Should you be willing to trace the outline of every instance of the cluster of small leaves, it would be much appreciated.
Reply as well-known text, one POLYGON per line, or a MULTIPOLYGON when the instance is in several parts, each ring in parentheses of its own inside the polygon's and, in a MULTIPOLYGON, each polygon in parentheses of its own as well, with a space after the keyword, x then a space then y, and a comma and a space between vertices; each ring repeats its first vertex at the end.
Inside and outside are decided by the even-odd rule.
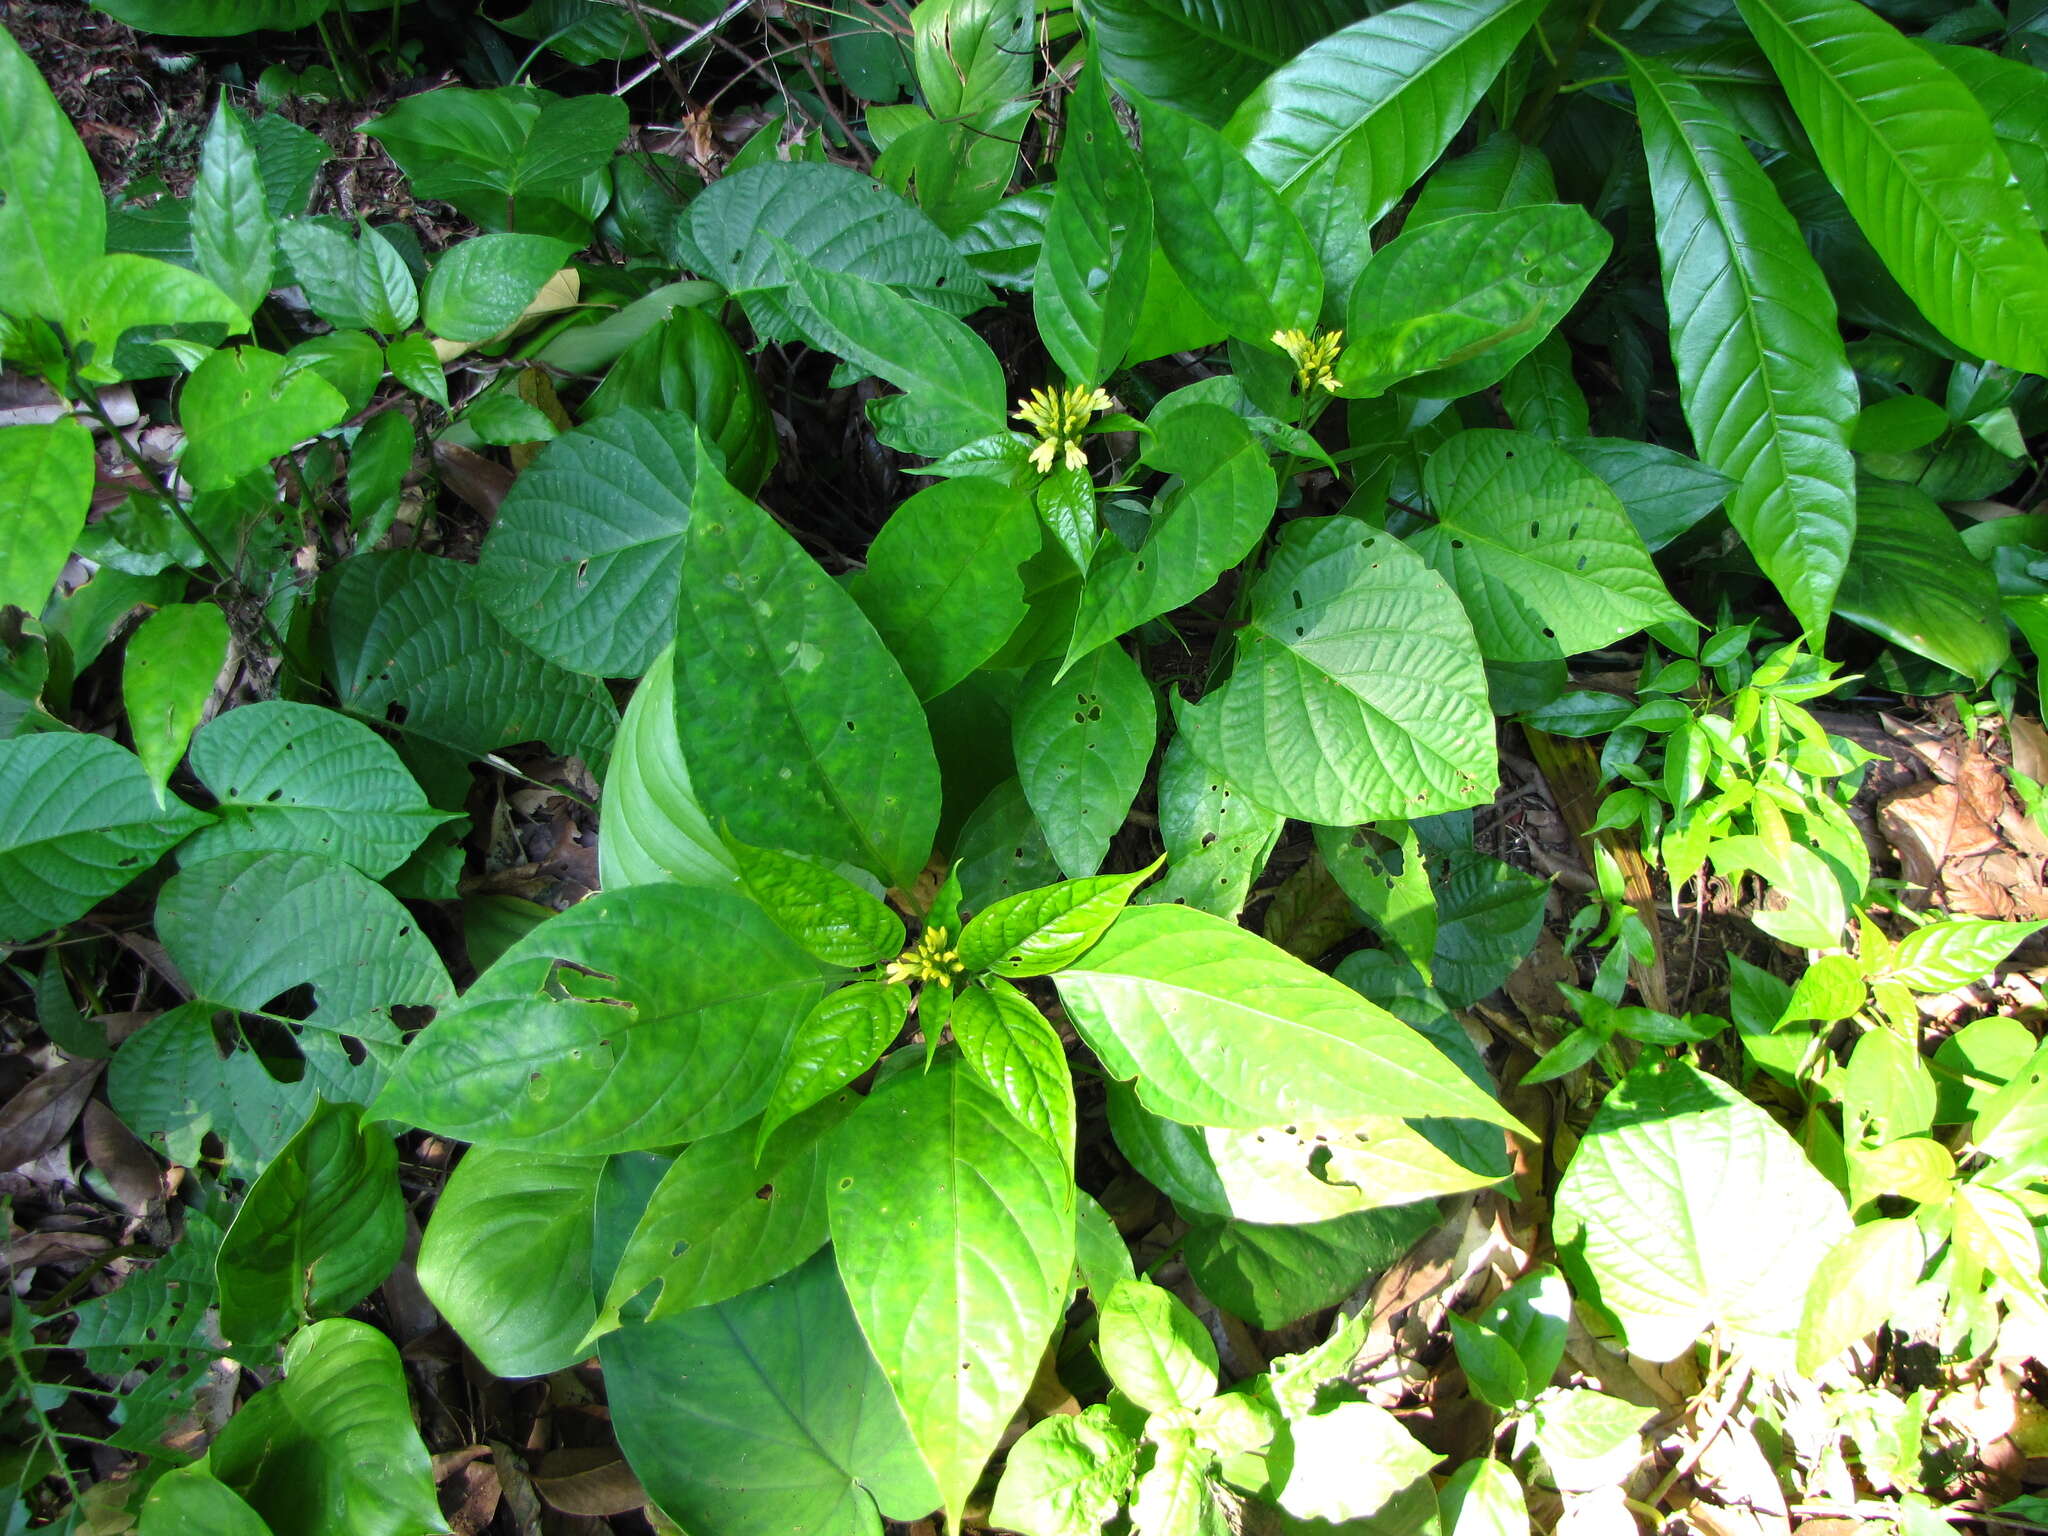
MULTIPOLYGON (((219 103, 189 196, 110 210, 79 139, 20 46, 0 32, 0 355, 55 405, 0 435, 0 942, 67 1053, 97 982, 65 947, 149 927, 166 1005, 106 1054, 106 1103, 199 1191, 175 1256, 114 1292, 13 1325, 22 1491, 71 1471, 30 1364, 68 1350, 120 1390, 112 1446, 146 1456, 142 1533, 442 1531, 396 1350, 355 1311, 406 1249, 397 1136, 463 1144, 417 1249, 421 1288, 486 1369, 517 1379, 600 1359, 612 1426, 653 1506, 688 1531, 859 1536, 936 1510, 1038 1536, 1209 1536, 1244 1518, 1467 1534, 1526 1531, 1525 1480, 1573 1494, 1613 1484, 1641 1458, 1641 1409, 1560 1375, 1571 1313, 1649 1362, 1726 1346, 1754 1373, 1823 1373, 1914 1299, 1954 1357, 2046 1320, 2039 1224, 2048 1214, 2048 1051, 2012 1020, 1980 1020, 1925 1052, 1914 998, 1984 976, 2040 925, 1890 917, 1847 803, 1862 756, 1804 707, 1846 682, 1830 648, 1899 693, 2032 689, 2011 644, 2048 645, 2044 514, 1999 503, 2048 417, 2048 120, 2030 33, 1995 16, 1911 36, 1858 0, 1754 0, 1609 18, 1564 0, 920 2, 897 37, 866 6, 829 6, 841 157, 777 119, 690 197, 616 95, 443 85, 363 122, 411 188, 478 227, 430 258, 409 226, 310 211, 325 145, 280 116, 219 103), (1499 1433, 1439 1483, 1440 1455, 1345 1377, 1370 1323, 1354 1299, 1459 1196, 1503 1186, 1518 1122, 1459 1022, 1536 943, 1549 889, 1474 842, 1501 779, 1500 718, 1533 736, 1598 737, 1609 798, 1588 834, 1649 853, 1674 892, 1704 867, 1769 885, 1755 928, 1810 955, 1796 985, 1735 959, 1726 1018, 1623 1001, 1656 941, 1600 842, 1601 964, 1524 1086, 1571 1076, 1593 1106, 1556 1189, 1546 1265, 1452 1327, 1457 1360, 1499 1433), (483 781, 537 746, 600 779, 598 891, 560 910, 464 899, 483 781), (825 549, 760 376, 768 349, 863 391, 857 431, 925 486, 899 499, 858 559, 825 549), (1205 1309, 1272 1330, 1355 1301, 1323 1343, 1226 1387, 1205 1309), (1112 1165, 1161 1195, 1185 1285, 1145 1273, 1102 1203, 1112 1165), (190 1363, 207 1354, 282 1370, 192 1460, 190 1363), (481 543, 465 545, 422 487, 429 464, 493 468, 481 543), (180 445, 168 460, 120 437, 113 392, 138 394, 180 445), (1596 652, 1634 671, 1628 696, 1573 684, 1596 652), (1002 317, 1030 320, 1041 350, 996 344, 1002 317)), ((519 25, 577 62, 704 44, 592 5, 548 4, 519 25)), ((134 24, 201 36, 313 24, 329 0, 108 0, 134 24)))

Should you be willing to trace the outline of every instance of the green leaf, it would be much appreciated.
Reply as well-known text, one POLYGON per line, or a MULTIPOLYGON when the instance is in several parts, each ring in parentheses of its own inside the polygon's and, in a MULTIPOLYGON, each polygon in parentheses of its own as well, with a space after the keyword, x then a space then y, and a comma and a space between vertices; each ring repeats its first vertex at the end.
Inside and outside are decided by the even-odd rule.
POLYGON ((690 266, 731 290, 764 340, 791 340, 799 331, 787 294, 791 281, 777 241, 815 265, 896 288, 903 296, 955 315, 969 313, 989 300, 988 289, 936 225, 873 178, 839 165, 790 162, 758 166, 717 179, 692 201, 677 226, 694 250, 690 266))
POLYGON ((895 886, 910 888, 930 854, 939 808, 938 771, 924 714, 902 672, 854 601, 765 512, 732 490, 705 457, 700 440, 693 513, 687 534, 675 660, 677 734, 706 810, 749 842, 853 863, 895 886))
POLYGON ((268 700, 225 711, 201 730, 191 745, 192 770, 219 801, 214 823, 201 831, 187 847, 188 859, 204 859, 235 852, 273 851, 318 853, 347 863, 374 877, 385 875, 405 861, 429 831, 453 817, 434 809, 392 748, 360 722, 316 706, 268 700))
MULTIPOLYGON (((233 1049, 223 1058, 215 1037, 214 1003, 187 1003, 162 1014, 120 1046, 108 1075, 108 1097, 116 1112, 173 1162, 190 1167, 200 1160, 208 1135, 219 1139, 224 1169, 239 1177, 254 1178, 318 1104, 317 1084, 303 1079, 289 1084, 275 1080, 252 1050, 233 1049)), ((212 1285, 209 1261, 206 1285, 212 1285)))
POLYGON ((938 118, 962 117, 999 105, 1029 92, 1032 77, 1034 12, 1029 0, 943 0, 939 5, 923 7, 913 13, 914 65, 929 111, 938 118))
POLYGON ((589 1353, 581 1344, 597 1313, 592 1297, 593 1205, 602 1159, 477 1147, 466 1153, 440 1194, 418 1249, 418 1279, 427 1297, 492 1375, 514 1378, 539 1376, 566 1369, 589 1353))
POLYGON ((1835 604, 1840 615, 1914 652, 1984 684, 2010 653, 1995 577, 1989 567, 1970 554, 1939 505, 1924 492, 1909 486, 1869 480, 1860 488, 1854 553, 1835 604))
MULTIPOLYGON (((777 455, 773 416, 750 361, 723 324, 706 308, 680 301, 676 296, 664 320, 627 346, 581 409, 586 421, 625 407, 677 412, 689 417, 723 456, 727 479, 748 494, 756 492, 774 466, 777 455)), ((570 337, 592 333, 598 327, 588 327, 570 337)), ((541 361, 554 361, 544 351, 541 361)))
POLYGON ((42 612, 85 524, 95 478, 92 435, 76 417, 67 416, 53 423, 0 427, 0 493, 9 531, 4 548, 0 548, 0 606, 14 605, 33 615, 42 612))
POLYGON ((867 966, 896 955, 904 948, 905 932, 901 919, 869 891, 819 863, 775 850, 755 848, 728 838, 727 843, 746 891, 802 948, 827 965, 849 968, 867 966))
POLYGON ((1450 399, 1495 385, 1554 331, 1609 255, 1612 237, 1577 205, 1546 203, 1442 218, 1405 232, 1372 257, 1350 294, 1345 350, 1338 364, 1338 393, 1355 398, 1371 398, 1401 384, 1417 395, 1450 399))
POLYGON ((1530 1522, 1522 1485, 1508 1466, 1487 1457, 1466 1461, 1437 1493, 1445 1536, 1529 1536, 1530 1522))
POLYGON ((825 1158, 829 1135, 861 1102, 850 1090, 824 1097, 767 1138, 756 1161, 757 1126, 752 1122, 694 1143, 675 1160, 654 1192, 622 1254, 586 1340, 620 1327, 622 1310, 651 1286, 659 1287, 645 1318, 650 1322, 741 1295, 803 1263, 827 1238, 825 1158))
POLYGON ((95 7, 143 31, 183 36, 236 36, 260 30, 292 31, 309 26, 334 7, 333 0, 237 0, 113 0, 95 7))
POLYGON ((429 1536, 447 1529, 436 1503, 430 1458, 416 1429, 397 1349, 382 1333, 361 1321, 334 1319, 313 1324, 294 1336, 284 1354, 284 1379, 249 1399, 214 1439, 204 1464, 221 1481, 248 1501, 275 1531, 310 1536, 429 1536))
POLYGON ((881 1084, 837 1135, 832 1152, 828 1198, 831 1229, 849 1298, 954 1521, 1031 1381, 1060 1312, 1074 1255, 1074 1193, 1070 1166, 1044 1137, 1026 1127, 960 1058, 948 1052, 923 1072, 903 1071, 881 1084))
POLYGON ((1796 1366, 1802 1375, 1812 1375, 1834 1357, 1887 1322, 1918 1281, 1925 1259, 1924 1243, 1917 1222, 1909 1218, 1879 1219, 1848 1232, 1821 1259, 1805 1302, 1799 1330, 1796 1366))
POLYGON ((2028 204, 2036 226, 2048 219, 2048 109, 2039 90, 2041 70, 2017 58, 2006 58, 1982 48, 1932 42, 1923 37, 1916 42, 1965 84, 1987 113, 2000 148, 2028 204))
POLYGON ((422 334, 411 334, 394 339, 386 346, 386 360, 394 379, 405 387, 445 408, 448 404, 445 372, 429 338, 422 334))
POLYGON ((2048 257, 2019 188, 2013 183, 1983 107, 1962 83, 1868 8, 1849 0, 1739 0, 1743 17, 1779 77, 1823 168, 1894 277, 1934 326, 1967 351, 2031 373, 2048 371, 2048 257))
POLYGON ((1369 231, 1436 159, 1463 125, 1543 8, 1536 0, 1412 0, 1342 28, 1279 65, 1236 109, 1224 132, 1306 225, 1335 292, 1344 293, 1371 256, 1369 231))
POLYGON ((956 950, 970 973, 986 971, 1011 978, 1052 974, 1079 958, 1106 931, 1133 894, 1160 866, 1157 861, 1134 874, 1099 876, 1069 881, 1003 898, 980 910, 963 930, 956 950))
POLYGON ((310 370, 289 371, 286 358, 255 347, 216 350, 193 372, 180 397, 180 420, 187 434, 187 447, 178 467, 185 478, 197 490, 224 490, 298 444, 339 423, 347 413, 346 401, 331 385, 310 370))
POLYGON ((1086 0, 1083 10, 1092 43, 1110 80, 1129 81, 1145 94, 1213 125, 1224 123, 1237 103, 1270 71, 1367 8, 1364 0, 1300 0, 1284 7, 1259 0, 1086 0))
POLYGON ((1364 919, 1430 982, 1437 941, 1438 915, 1436 899, 1413 827, 1403 822, 1376 828, 1313 828, 1316 845, 1328 870, 1364 919))
POLYGON ((1537 1403, 1531 1417, 1534 1438, 1558 1487, 1577 1493, 1613 1486, 1639 1460, 1641 1431, 1654 1411, 1588 1388, 1573 1388, 1537 1403))
POLYGON ((1590 431, 1589 407, 1573 373, 1570 345, 1560 332, 1551 332, 1501 380, 1502 405, 1517 429, 1557 441, 1586 438, 1590 431))
POLYGON ((1622 503, 1645 547, 1653 553, 1665 547, 1722 503, 1732 484, 1727 476, 1675 450, 1626 439, 1580 437, 1559 439, 1558 446, 1607 483, 1622 503))
MULTIPOLYGON (((476 567, 410 550, 360 554, 342 564, 329 590, 323 631, 330 674, 341 708, 365 720, 394 722, 404 733, 475 758, 517 743, 536 740, 596 767, 612 749, 618 713, 602 683, 551 663, 516 639, 480 602, 476 567)), ((606 804, 606 847, 615 831, 614 805, 606 804)))
POLYGON ((955 842, 956 874, 961 882, 964 904, 973 909, 1058 879, 1061 873, 1018 781, 1014 776, 993 788, 969 816, 955 842))
POLYGON ((1142 309, 1154 244, 1151 193, 1112 106, 1100 68, 1085 68, 1069 94, 1052 204, 1032 278, 1033 315, 1042 340, 1070 383, 1091 387, 1102 383, 1125 355, 1142 309))
POLYGON ((571 242, 538 235, 502 233, 481 235, 458 244, 437 262, 427 282, 422 317, 427 328, 438 336, 457 341, 484 341, 516 323, 542 287, 575 249, 571 242))
POLYGON ((93 383, 164 376, 188 369, 229 334, 247 329, 249 316, 208 278, 170 262, 132 253, 116 253, 85 261, 69 280, 63 323, 67 339, 80 360, 79 377, 93 383))
POLYGON ((675 412, 617 410, 551 441, 512 485, 478 557, 477 593, 500 622, 524 643, 565 668, 599 677, 643 675, 673 634, 685 536, 696 491, 697 464, 689 419, 675 412))
POLYGON ((275 231, 253 140, 243 119, 228 105, 224 93, 202 142, 199 174, 192 188, 191 248, 199 270, 244 310, 252 314, 269 294, 275 231))
MULTIPOLYGON (((294 345, 286 355, 289 365, 308 367, 340 392, 351 415, 365 409, 385 374, 384 350, 369 336, 359 331, 336 331, 308 338, 294 345)), ((403 446, 404 462, 395 471, 396 482, 389 493, 395 505, 404 474, 410 471, 413 440, 410 419, 395 411, 384 411, 372 420, 388 419, 405 427, 403 446)), ((360 434, 349 458, 352 471, 361 457, 379 453, 379 434, 390 434, 392 426, 382 426, 370 434, 367 449, 360 434)), ((373 541, 359 531, 357 549, 368 549, 373 541)), ((384 451, 390 460, 398 457, 397 451, 388 448, 384 451)))
POLYGON ((106 208, 95 169, 79 139, 36 68, 13 37, 0 28, 0 195, 0 289, 10 313, 56 321, 67 313, 67 292, 73 273, 105 250, 106 208))
POLYGON ((1083 1038, 1117 1079, 1138 1078, 1140 1096, 1157 1112, 1188 1123, 1253 1129, 1302 1120, 1343 1120, 1372 1115, 1456 1115, 1514 1128, 1515 1121, 1421 1035, 1342 985, 1235 925, 1189 908, 1150 906, 1128 909, 1082 960, 1055 977, 1060 994, 1083 1038))
POLYGON ((1550 1384, 1563 1360, 1572 1317, 1571 1292, 1556 1269, 1544 1265, 1523 1277, 1479 1313, 1477 1320, 1516 1350, 1531 1391, 1539 1394, 1550 1384))
POLYGON ((1297 218, 1226 139, 1197 120, 1157 102, 1142 102, 1143 164, 1153 196, 1156 234, 1162 251, 1204 310, 1235 337, 1268 348, 1275 331, 1315 327, 1322 307, 1323 277, 1316 253, 1297 218))
POLYGON ((884 443, 902 451, 935 458, 1004 429, 1004 382, 1001 364, 986 342, 954 315, 904 297, 884 283, 813 265, 785 247, 780 260, 793 281, 787 297, 805 331, 826 349, 903 390, 903 397, 876 402, 876 427, 884 443))
POLYGON ((250 1188, 237 1209, 216 1260, 222 1335, 236 1346, 249 1350, 273 1343, 302 1322, 346 1312, 368 1295, 396 1265, 405 1247, 405 1208, 397 1180, 397 1154, 390 1136, 380 1129, 362 1130, 360 1105, 322 1103, 250 1188))
POLYGON ((270 1528, 250 1505, 199 1465, 173 1468, 151 1486, 143 1506, 142 1521, 152 1536, 272 1536, 270 1528))
POLYGON ((1060 1037, 1029 999, 1006 981, 993 977, 985 984, 969 983, 954 994, 947 1019, 964 1060, 1020 1121, 1045 1137, 1066 1164, 1072 1164, 1076 1118, 1074 1087, 1060 1037))
POLYGON ((960 682, 1001 648, 1027 616, 1024 581, 1017 568, 1037 553, 1043 539, 1031 501, 1010 485, 980 476, 941 481, 913 495, 898 506, 868 549, 865 571, 850 586, 851 594, 890 650, 921 699, 932 699, 960 682))
POLYGON ((1421 186, 1402 223, 1404 233, 1440 219, 1477 212, 1497 213, 1526 204, 1557 202, 1556 178, 1542 149, 1521 142, 1508 132, 1494 132, 1475 150, 1441 163, 1421 186))
POLYGON ((1439 1219, 1429 1201, 1352 1212, 1328 1220, 1298 1224, 1258 1224, 1244 1220, 1193 1220, 1185 1241, 1184 1256, 1194 1282, 1217 1306, 1258 1328, 1278 1329, 1346 1298, 1388 1267, 1439 1219))
POLYGON ((1192 1431, 1172 1425, 1149 1436, 1154 1452, 1138 1478, 1132 1500, 1130 1516, 1132 1536, 1226 1536, 1231 1527, 1210 1477, 1211 1454, 1198 1444, 1192 1431))
POLYGON ((1134 1279, 1121 1282, 1099 1306, 1099 1347, 1104 1365, 1118 1389, 1141 1407, 1157 1412, 1192 1407, 1217 1392, 1217 1348, 1201 1321, 1174 1294, 1147 1280, 1134 1279))
POLYGON ((1499 1413, 1513 1414, 1536 1393, 1515 1348, 1482 1322, 1452 1314, 1447 1318, 1458 1361, 1474 1394, 1499 1413))
POLYGON ((102 736, 52 732, 0 741, 0 942, 21 942, 77 917, 145 872, 161 854, 211 818, 173 797, 162 805, 146 771, 135 756, 102 736))
POLYGON ((1529 434, 1480 429, 1458 433, 1429 456, 1424 483, 1439 521, 1411 536, 1410 544, 1454 585, 1470 615, 1483 654, 1493 660, 1534 661, 1601 648, 1652 624, 1688 618, 1666 589, 1620 503, 1607 486, 1559 448, 1529 434))
POLYGON ((1887 961, 1872 975, 1871 980, 1895 982, 1930 995, 1983 980, 2025 940, 2048 923, 2040 920, 2010 922, 1953 917, 1937 920, 1910 932, 1894 946, 1887 961))
POLYGON ((1403 543, 1346 517, 1290 521, 1252 594, 1231 679, 1197 704, 1176 707, 1182 731, 1201 758, 1251 801, 1275 811, 1327 826, 1432 814, 1482 802, 1492 794, 1496 777, 1490 708, 1472 624, 1449 586, 1403 543))
POLYGON ((939 1497, 850 1307, 831 1253, 823 1251, 787 1275, 734 1299, 609 1334, 600 1343, 607 1390, 621 1446, 656 1505, 684 1528, 733 1536, 877 1536, 878 1510, 893 1519, 915 1520, 930 1512, 939 1497))
POLYGON ((1054 1414, 1042 1419, 1010 1448, 989 1515, 993 1525, 1029 1536, 1096 1536, 1123 1504, 1135 1474, 1138 1445, 1118 1423, 1108 1404, 1093 1404, 1076 1415, 1054 1414))
POLYGON ((1151 690, 1138 666, 1118 644, 1100 646, 1068 670, 1051 661, 1041 663, 1023 678, 1012 714, 1013 746, 1024 791, 1062 870, 1072 878, 1095 874, 1138 791, 1156 739, 1156 712, 1151 690))
POLYGON ((1428 1487, 1427 1474, 1443 1458, 1417 1441, 1392 1413, 1362 1401, 1341 1401, 1327 1410, 1289 1418, 1280 1441, 1289 1455, 1273 1454, 1269 1460, 1286 1464, 1275 1498, 1282 1508, 1299 1519, 1338 1522, 1367 1519, 1385 1512, 1390 1521, 1405 1497, 1428 1487))
POLYGON ((1846 437, 1858 403, 1827 284, 1771 184, 1733 125, 1720 116, 1699 89, 1660 62, 1631 57, 1628 64, 1648 161, 1663 279, 1682 406, 1702 459, 1737 482, 1728 499, 1728 514, 1755 559, 1810 635, 1820 636, 1847 563, 1856 525, 1853 468, 1846 437))
POLYGON ((715 1134, 742 1124, 766 1104, 785 1041, 821 993, 824 972, 755 905, 732 890, 652 885, 599 893, 537 927, 477 979, 461 1002, 413 1040, 373 1113, 489 1145, 582 1154, 663 1145, 715 1134), (678 934, 690 935, 688 950, 677 950, 678 934))
POLYGON ((842 1088, 875 1064, 904 1027, 910 1000, 908 986, 875 980, 857 980, 827 994, 801 1019, 782 1056, 769 1101, 760 1118, 755 1155, 767 1147, 771 1135, 786 1121, 842 1088))
POLYGON ((419 297, 414 276, 395 246, 381 234, 360 224, 356 239, 323 220, 294 218, 278 226, 277 241, 313 311, 337 327, 377 331, 389 335, 405 329, 418 317, 419 297))
POLYGON ((399 1035, 390 1013, 394 1007, 444 1007, 453 1001, 453 989, 434 949, 398 900, 350 867, 319 855, 253 851, 188 863, 162 888, 157 909, 158 934, 170 956, 198 997, 229 1008, 258 1013, 296 987, 310 987, 315 1005, 301 1022, 326 1033, 394 1045, 399 1035))
POLYGON ((674 699, 675 670, 672 645, 659 653, 626 707, 604 787, 604 829, 599 848, 600 880, 605 888, 669 881, 687 885, 725 885, 737 878, 737 864, 727 844, 714 831, 698 802, 678 738, 674 699))
POLYGON ((1285 817, 1254 804, 1198 758, 1185 734, 1176 734, 1167 745, 1156 784, 1160 833, 1169 864, 1164 878, 1138 895, 1139 904, 1170 903, 1189 905, 1225 918, 1235 918, 1248 900, 1251 883, 1265 867, 1284 825, 1285 817))
POLYGON ((1810 1166, 1797 1143, 1762 1110, 1728 1086, 1680 1061, 1645 1060, 1606 1098, 1574 1155, 1557 1193, 1556 1240, 1582 1299, 1590 1295, 1623 1326, 1630 1351, 1650 1360, 1673 1360, 1716 1322, 1760 1358, 1789 1357, 1814 1271, 1827 1251, 1850 1228, 1841 1195, 1810 1166))
POLYGON ((1175 477, 1171 490, 1154 505, 1142 543, 1135 551, 1114 537, 1102 540, 1087 571, 1066 652, 1068 665, 1151 619, 1196 600, 1249 553, 1272 519, 1277 491, 1265 449, 1235 415, 1219 405, 1194 404, 1154 418, 1156 432, 1146 449, 1145 462, 1175 477))

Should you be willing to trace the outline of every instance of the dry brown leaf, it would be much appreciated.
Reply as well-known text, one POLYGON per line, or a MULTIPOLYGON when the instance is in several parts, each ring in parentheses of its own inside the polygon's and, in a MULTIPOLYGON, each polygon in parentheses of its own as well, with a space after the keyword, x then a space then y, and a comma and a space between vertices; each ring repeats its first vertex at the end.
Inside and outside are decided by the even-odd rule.
POLYGON ((32 1162, 70 1134, 105 1063, 101 1060, 65 1061, 31 1081, 0 1110, 0 1169, 15 1169, 32 1162))
POLYGON ((163 1169, 158 1160, 106 1103, 94 1098, 85 1105, 83 1119, 85 1147, 89 1161, 106 1179, 123 1206, 134 1214, 141 1214, 163 1198, 163 1169))
POLYGON ((545 1454, 531 1477, 535 1487, 551 1507, 571 1515, 608 1516, 639 1509, 647 1503, 647 1496, 616 1447, 568 1447, 545 1454))
POLYGON ((1546 926, 1539 934, 1536 946, 1509 977, 1505 985, 1507 992, 1526 1019, 1563 1018, 1569 1011, 1558 984, 1577 982, 1577 969, 1564 953, 1557 935, 1546 926))

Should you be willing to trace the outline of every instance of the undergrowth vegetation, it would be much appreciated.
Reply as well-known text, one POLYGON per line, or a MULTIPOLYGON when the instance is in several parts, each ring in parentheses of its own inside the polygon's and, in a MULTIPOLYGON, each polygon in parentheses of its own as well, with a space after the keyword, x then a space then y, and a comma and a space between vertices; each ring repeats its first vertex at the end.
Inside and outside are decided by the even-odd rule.
POLYGON ((1842 0, 938 0, 687 7, 550 0, 495 28, 435 4, 109 0, 99 8, 228 74, 186 160, 109 185, 24 47, 0 32, 0 922, 9 1030, 6 1530, 333 1536, 648 1528, 707 1536, 860 1536, 897 1521, 1048 1536, 1785 1529, 1808 1516, 2036 1528, 2048 1171, 2048 1054, 2023 997, 1982 985, 2045 922, 2014 907, 1988 917, 1893 860, 1871 825, 1878 710, 2000 740, 2011 836, 2039 842, 2036 647, 2048 645, 2048 521, 2032 456, 2048 426, 2048 15, 2039 6, 1842 0), (496 1407, 457 1413, 420 1372, 442 1325, 450 1356, 496 1407), (371 199, 338 198, 338 154, 388 172, 371 199), (1517 830, 1534 803, 1567 831, 1547 864, 1517 830), (506 1409, 529 1380, 570 1432, 506 1409))

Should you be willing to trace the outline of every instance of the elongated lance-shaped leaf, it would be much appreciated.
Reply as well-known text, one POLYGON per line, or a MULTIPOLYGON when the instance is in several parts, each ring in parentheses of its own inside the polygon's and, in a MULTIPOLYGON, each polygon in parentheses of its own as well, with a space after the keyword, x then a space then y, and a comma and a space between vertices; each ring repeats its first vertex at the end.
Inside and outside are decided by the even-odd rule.
POLYGON ((1085 70, 1069 99, 1053 207, 1049 216, 1033 282, 1033 313, 1048 350, 1074 383, 1093 386, 1105 379, 1126 351, 1142 308, 1153 246, 1151 193, 1116 117, 1099 69, 1085 70))
POLYGON ((1931 322, 1954 342, 1982 356, 2028 372, 2048 372, 2048 256, 1981 104, 1959 80, 1866 6, 1851 0, 1739 0, 1741 12, 1784 87, 1825 171, 1892 274, 1931 322))
POLYGON ((1683 409, 1702 459, 1738 481, 1727 502, 1729 516, 1758 563, 1811 635, 1823 632, 1855 533, 1854 474, 1846 434, 1859 403, 1826 283, 1771 184, 1731 126, 1694 86, 1657 61, 1628 59, 1649 166, 1660 256, 1683 409))
POLYGON ((1370 255, 1369 229, 1429 167, 1463 124, 1543 7, 1541 0, 1413 0, 1332 33, 1280 66, 1236 109, 1224 132, 1300 218, 1325 267, 1332 299, 1341 299, 1370 255))

